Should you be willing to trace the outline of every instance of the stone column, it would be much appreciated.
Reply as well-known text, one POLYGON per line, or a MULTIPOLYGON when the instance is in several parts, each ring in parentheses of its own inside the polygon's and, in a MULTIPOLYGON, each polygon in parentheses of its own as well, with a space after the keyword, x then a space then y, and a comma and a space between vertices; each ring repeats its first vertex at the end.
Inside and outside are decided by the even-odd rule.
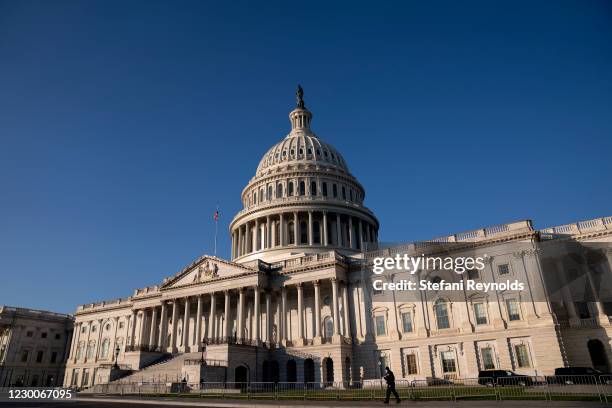
POLYGON ((198 295, 197 298, 197 309, 196 313, 195 332, 195 341, 196 351, 200 351, 200 346, 202 339, 201 327, 202 317, 202 295, 198 295))
POLYGON ((334 336, 340 336, 339 323, 339 316, 338 293, 337 278, 332 278, 331 280, 332 284, 333 306, 332 312, 332 316, 334 328, 334 336))
MULTIPOLYGON (((114 322, 114 332, 112 344, 109 351, 111 353, 110 358, 111 356, 111 361, 115 361, 115 352, 117 336, 119 318, 118 316, 113 318, 114 322)), ((109 357, 108 355, 107 358, 109 357)))
POLYGON ((336 216, 336 229, 337 233, 336 246, 341 247, 342 245, 342 239, 341 222, 341 218, 339 213, 337 213, 336 216))
POLYGON ((313 213, 312 211, 308 211, 308 243, 311 247, 312 246, 314 242, 313 237, 313 213))
POLYGON ((254 232, 255 230, 255 235, 253 239, 254 240, 253 245, 253 252, 257 252, 261 249, 260 242, 261 229, 260 227, 259 218, 255 219, 255 225, 254 232))
POLYGON ((157 316, 157 309, 158 308, 154 307, 152 309, 151 324, 149 341, 149 345, 150 347, 154 347, 156 346, 156 342, 157 316))
POLYGON ((271 334, 271 294, 268 290, 266 293, 266 341, 271 344, 272 343, 271 334))
MULTIPOLYGON (((73 327, 73 332, 71 342, 70 350, 69 359, 73 359, 76 354, 76 347, 78 340, 77 341, 79 332, 80 334, 80 329, 81 323, 75 323, 73 327)), ((8 344, 7 342, 7 347, 5 351, 8 351, 8 344)), ((7 361, 7 357, 5 354, 5 360, 3 361, 7 361)), ((12 330, 11 332, 11 337, 12 335, 12 330)), ((9 340, 10 342, 10 338, 9 336, 9 340)))
POLYGON ((299 227, 300 229, 298 218, 298 212, 295 212, 293 213, 294 217, 294 241, 296 246, 299 245, 299 227))
POLYGON ((132 311, 130 323, 131 324, 130 331, 131 329, 130 346, 133 347, 135 346, 135 334, 136 334, 135 330, 136 326, 137 310, 135 309, 133 310, 132 311))
POLYGON ((327 213, 325 210, 323 213, 323 237, 322 241, 324 246, 328 246, 328 240, 327 221, 327 213))
POLYGON ((359 231, 359 237, 360 247, 361 251, 365 251, 364 242, 363 225, 363 221, 361 220, 358 221, 359 231))
POLYGON ((286 345, 288 331, 287 328, 287 309, 286 311, 287 298, 286 287, 283 286, 281 289, 281 314, 280 318, 281 332, 281 344, 286 345))
POLYGON ((280 213, 279 218, 280 225, 279 226, 279 243, 281 247, 285 245, 285 231, 284 218, 283 213, 280 213))
POLYGON ((252 238, 252 234, 250 234, 249 224, 248 221, 245 225, 245 241, 246 239, 245 246, 245 254, 247 254, 251 252, 251 245, 250 245, 252 238))
POLYGON ((146 342, 145 341, 145 332, 147 317, 147 308, 144 308, 141 312, 141 323, 139 339, 139 344, 140 346, 144 346, 146 342))
POLYGON ((342 294, 343 300, 343 309, 344 331, 344 336, 346 337, 350 337, 351 335, 349 318, 348 299, 348 289, 349 283, 347 280, 343 286, 342 294))
POLYGON ((577 314, 575 304, 572 297, 563 266, 562 262, 560 257, 555 257, 555 264, 557 271, 558 275, 562 281, 562 288, 561 292, 562 294, 564 304, 568 313, 568 317, 569 319, 568 323, 573 326, 580 326, 580 320, 577 314))
POLYGON ((188 344, 189 324, 190 309, 190 305, 189 296, 185 297, 185 302, 183 322, 182 344, 184 352, 188 352, 189 348, 188 344))
POLYGON ((267 216, 266 219, 265 241, 265 243, 264 248, 271 248, 272 246, 272 242, 271 237, 272 239, 271 227, 271 223, 270 216, 267 216))
POLYGON ((215 292, 211 293, 211 298, 210 313, 208 323, 208 338, 211 339, 215 339, 215 323, 216 305, 216 301, 215 292))
POLYGON ((298 344, 303 345, 304 334, 303 331, 304 326, 303 317, 304 313, 303 308, 303 284, 298 282, 297 287, 297 296, 298 318, 298 344))
POLYGON ((349 239, 349 247, 352 249, 356 248, 355 247, 355 236, 353 228, 352 220, 352 216, 349 216, 348 219, 348 223, 349 235, 348 233, 349 239))
POLYGON ((316 280, 314 283, 314 303, 315 321, 314 344, 321 344, 321 319, 320 296, 320 281, 316 280))
POLYGON ((260 329, 261 325, 260 324, 260 291, 259 286, 254 286, 254 308, 255 326, 254 339, 258 344, 261 340, 260 329))
POLYGON ((230 325, 230 297, 229 290, 225 290, 224 293, 224 318, 225 316, 224 323, 224 334, 225 338, 227 338, 231 336, 230 331, 229 333, 230 328, 229 323, 230 325))
POLYGON ((241 339, 244 335, 243 322, 244 324, 244 289, 240 287, 239 291, 239 295, 237 315, 237 337, 241 339))
POLYGON ((161 307, 161 314, 160 327, 158 344, 161 350, 163 351, 166 346, 167 319, 166 301, 163 301, 161 307))
POLYGON ((170 343, 171 350, 173 353, 177 351, 178 345, 177 339, 178 317, 178 299, 173 299, 172 317, 171 318, 172 322, 171 345, 170 343))

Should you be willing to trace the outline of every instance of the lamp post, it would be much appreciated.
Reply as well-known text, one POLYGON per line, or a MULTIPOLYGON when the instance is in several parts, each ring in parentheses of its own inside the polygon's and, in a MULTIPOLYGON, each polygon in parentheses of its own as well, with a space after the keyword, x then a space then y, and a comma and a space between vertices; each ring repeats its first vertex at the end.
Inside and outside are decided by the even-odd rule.
POLYGON ((120 351, 120 349, 118 345, 115 350, 115 362, 113 368, 117 369, 119 368, 118 363, 118 358, 120 351))

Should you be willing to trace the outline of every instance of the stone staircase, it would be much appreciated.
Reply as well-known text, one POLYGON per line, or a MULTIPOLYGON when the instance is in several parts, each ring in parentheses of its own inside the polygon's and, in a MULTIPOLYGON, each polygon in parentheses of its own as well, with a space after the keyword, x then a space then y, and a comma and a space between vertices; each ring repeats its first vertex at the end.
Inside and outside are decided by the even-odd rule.
POLYGON ((164 360, 159 361, 140 370, 136 371, 129 375, 113 382, 114 383, 158 383, 179 382, 182 380, 181 375, 181 371, 184 361, 188 359, 198 359, 201 357, 201 353, 186 353, 170 355, 170 357, 164 360))

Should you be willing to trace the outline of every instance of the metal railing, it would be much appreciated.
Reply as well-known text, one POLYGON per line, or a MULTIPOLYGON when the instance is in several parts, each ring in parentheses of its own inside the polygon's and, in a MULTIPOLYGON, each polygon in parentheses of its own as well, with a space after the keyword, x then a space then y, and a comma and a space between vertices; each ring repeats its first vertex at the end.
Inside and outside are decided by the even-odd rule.
MULTIPOLYGON (((584 400, 612 402, 612 375, 599 376, 520 376, 499 378, 483 377, 477 378, 409 380, 397 380, 394 387, 402 400, 447 400, 452 401, 464 399, 493 400, 584 400)), ((288 400, 382 400, 386 398, 387 386, 383 380, 369 380, 362 382, 239 382, 207 382, 193 384, 167 378, 159 382, 142 382, 98 384, 89 393, 132 395, 176 395, 187 394, 202 398, 288 400)))

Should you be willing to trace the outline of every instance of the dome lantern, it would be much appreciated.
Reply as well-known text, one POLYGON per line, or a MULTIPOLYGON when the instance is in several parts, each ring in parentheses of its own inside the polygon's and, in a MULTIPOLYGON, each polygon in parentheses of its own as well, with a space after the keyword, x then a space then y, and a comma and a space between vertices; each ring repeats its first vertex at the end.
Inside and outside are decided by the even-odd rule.
POLYGON ((290 112, 289 116, 292 127, 292 132, 297 131, 304 131, 308 132, 310 129, 310 123, 312 118, 312 114, 305 106, 303 98, 303 89, 299 84, 296 93, 296 98, 297 104, 296 109, 290 112))

